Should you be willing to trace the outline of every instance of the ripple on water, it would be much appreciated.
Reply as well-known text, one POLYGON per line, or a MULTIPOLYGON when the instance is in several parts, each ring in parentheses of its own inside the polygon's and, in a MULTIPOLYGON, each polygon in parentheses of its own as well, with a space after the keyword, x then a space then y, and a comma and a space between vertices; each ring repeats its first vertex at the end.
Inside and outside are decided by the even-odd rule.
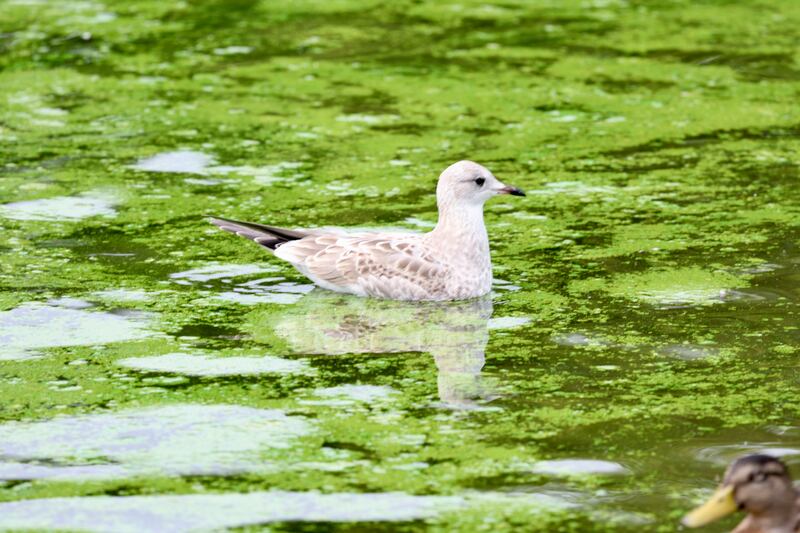
POLYGON ((586 347, 594 347, 605 346, 609 344, 606 340, 594 335, 577 332, 571 332, 573 333, 558 334, 553 336, 552 339, 556 344, 563 346, 586 347))
POLYGON ((721 466, 726 465, 739 457, 750 454, 764 454, 776 457, 783 457, 800 455, 800 449, 794 448, 783 447, 775 443, 743 443, 739 444, 734 444, 714 446, 703 448, 697 451, 696 455, 698 459, 717 464, 721 466))
POLYGON ((495 278, 493 281, 492 289, 495 291, 517 291, 521 289, 521 287, 512 283, 508 281, 495 278))
MULTIPOLYGON (((665 309, 714 304, 718 304, 724 301, 721 296, 732 289, 749 285, 748 279, 719 270, 712 271, 696 267, 670 269, 654 269, 646 271, 619 275, 609 282, 600 282, 611 296, 636 299, 657 307, 665 309)), ((595 279, 588 286, 593 289, 598 288, 595 279)), ((583 281, 576 282, 576 286, 580 287, 583 281)))
POLYGON ((149 475, 227 475, 246 472, 271 470, 275 466, 263 457, 267 450, 289 448, 299 438, 312 432, 313 428, 305 419, 285 415, 282 411, 259 409, 230 405, 198 405, 184 404, 107 413, 60 417, 40 422, 8 422, 0 425, 0 475, 9 476, 1 479, 82 478, 116 478, 149 475))
POLYGON ((765 429, 771 433, 782 436, 790 436, 794 438, 800 436, 800 427, 792 426, 773 425, 771 426, 767 426, 765 429))
POLYGON ((277 283, 273 282, 284 278, 276 277, 239 284, 231 291, 226 291, 216 295, 216 299, 244 305, 254 305, 266 303, 283 304, 291 304, 297 302, 306 294, 310 292, 316 287, 312 284, 299 284, 294 282, 282 281, 277 283))
POLYGON ((0 526, 4 529, 46 529, 125 532, 160 531, 215 530, 274 522, 363 522, 419 520, 433 517, 440 513, 457 509, 463 505, 462 498, 450 496, 416 496, 403 493, 372 493, 362 494, 270 491, 241 494, 204 494, 119 497, 105 496, 39 499, 0 503, 0 526))
POLYGON ((704 346, 686 343, 688 344, 672 344, 661 347, 657 349, 658 353, 671 357, 675 357, 686 360, 690 360, 701 359, 715 356, 719 354, 719 349, 712 346, 704 346))
POLYGON ((761 274, 773 272, 784 268, 782 265, 773 263, 762 263, 747 267, 742 269, 742 272, 746 274, 761 274))
POLYGON ((76 221, 94 216, 115 217, 117 213, 113 206, 119 201, 111 194, 99 191, 94 191, 72 196, 65 196, 9 203, 0 205, 0 216, 9 219, 35 221, 76 221))
POLYGON ((31 356, 36 349, 79 345, 91 345, 142 339, 153 334, 146 328, 141 316, 136 315, 126 316, 105 312, 86 310, 92 304, 74 299, 53 300, 50 304, 34 303, 26 303, 7 311, 0 312, 0 359, 23 359, 31 356))
POLYGON ((304 295, 312 291, 316 287, 312 284, 303 284, 287 281, 282 276, 274 276, 232 284, 233 279, 238 277, 257 274, 276 272, 280 268, 270 265, 245 264, 237 265, 212 264, 182 272, 174 273, 170 275, 174 282, 183 285, 190 285, 194 283, 201 283, 204 287, 213 288, 212 282, 230 284, 231 290, 227 290, 214 295, 213 299, 244 305, 254 305, 267 303, 280 304, 289 304, 297 302, 304 295))
POLYGON ((169 277, 179 284, 186 285, 221 279, 233 278, 241 276, 259 274, 279 271, 278 267, 265 264, 222 264, 215 263, 189 270, 171 274, 169 277))
POLYGON ((760 302, 777 300, 786 296, 779 291, 759 289, 734 290, 722 289, 719 294, 718 297, 720 301, 729 302, 760 302))
POLYGON ((308 374, 313 373, 313 369, 304 361, 285 359, 273 356, 240 356, 216 357, 205 355, 194 355, 179 353, 173 353, 156 356, 146 357, 137 357, 118 360, 117 364, 137 370, 153 372, 164 372, 175 373, 193 376, 221 376, 244 375, 273 374, 308 374))
POLYGON ((694 306, 706 304, 719 303, 722 291, 712 288, 706 289, 692 289, 682 290, 678 289, 670 291, 643 291, 639 296, 650 303, 659 307, 666 308, 677 308, 694 306))

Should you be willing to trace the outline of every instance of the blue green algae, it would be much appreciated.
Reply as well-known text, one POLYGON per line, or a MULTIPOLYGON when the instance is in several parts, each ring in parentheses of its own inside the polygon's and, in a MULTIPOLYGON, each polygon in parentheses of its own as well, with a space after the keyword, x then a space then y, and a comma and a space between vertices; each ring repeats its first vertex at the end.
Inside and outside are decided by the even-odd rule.
POLYGON ((728 460, 747 451, 774 450, 795 466, 800 460, 800 400, 797 390, 800 206, 797 189, 800 142, 800 3, 584 1, 554 2, 270 2, 254 0, 187 2, 63 2, 4 0, 0 10, 0 529, 87 529, 79 513, 104 510, 108 524, 133 527, 146 512, 162 527, 290 531, 674 531, 679 517, 714 486, 728 460), (441 304, 412 304, 359 299, 313 290, 299 274, 251 244, 221 233, 203 220, 206 213, 293 227, 336 225, 424 230, 436 221, 434 181, 445 166, 464 157, 481 162, 529 196, 491 202, 486 211, 497 281, 491 299, 441 304), (176 505, 195 510, 192 516, 170 513, 176 505))

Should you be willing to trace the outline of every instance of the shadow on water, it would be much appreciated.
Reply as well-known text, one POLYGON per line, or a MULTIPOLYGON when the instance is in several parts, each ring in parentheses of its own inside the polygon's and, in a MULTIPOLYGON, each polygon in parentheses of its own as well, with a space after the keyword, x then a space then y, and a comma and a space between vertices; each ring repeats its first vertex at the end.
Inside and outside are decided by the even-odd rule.
POLYGON ((476 300, 452 302, 402 302, 361 298, 316 289, 278 316, 272 315, 265 319, 270 324, 256 324, 256 329, 273 329, 296 353, 327 355, 362 354, 380 354, 410 352, 430 353, 434 358, 438 371, 438 388, 440 400, 448 407, 465 408, 474 407, 477 402, 487 402, 495 397, 482 382, 480 374, 485 362, 485 350, 489 338, 488 327, 493 308, 491 298, 487 296, 476 300))

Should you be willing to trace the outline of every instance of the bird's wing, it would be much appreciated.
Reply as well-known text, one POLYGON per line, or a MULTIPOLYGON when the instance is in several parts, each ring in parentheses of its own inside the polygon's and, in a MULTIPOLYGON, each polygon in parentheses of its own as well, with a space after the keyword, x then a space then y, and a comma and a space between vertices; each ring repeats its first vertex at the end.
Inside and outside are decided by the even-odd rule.
POLYGON ((221 217, 209 216, 211 223, 226 231, 233 233, 251 240, 273 251, 279 246, 288 242, 301 239, 314 233, 306 230, 294 230, 260 224, 229 219, 221 217))
POLYGON ((314 280, 322 284, 353 292, 398 299, 426 298, 441 290, 448 268, 436 260, 429 249, 420 240, 418 236, 367 233, 346 235, 330 234, 311 236, 285 244, 276 251, 276 255, 291 262, 314 280))

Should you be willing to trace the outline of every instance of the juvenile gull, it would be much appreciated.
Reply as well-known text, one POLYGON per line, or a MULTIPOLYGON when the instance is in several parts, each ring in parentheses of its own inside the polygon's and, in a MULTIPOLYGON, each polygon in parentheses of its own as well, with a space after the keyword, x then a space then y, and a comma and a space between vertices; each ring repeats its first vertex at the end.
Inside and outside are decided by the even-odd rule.
POLYGON ((432 231, 424 234, 377 232, 348 233, 340 229, 293 230, 212 216, 211 222, 224 230, 247 238, 273 251, 274 255, 287 261, 320 287, 339 292, 398 300, 456 300, 482 296, 490 291, 492 283, 492 269, 487 232, 483 221, 483 204, 497 194, 525 195, 521 190, 503 184, 485 167, 470 161, 460 161, 450 166, 440 175, 437 187, 438 223, 432 231))

